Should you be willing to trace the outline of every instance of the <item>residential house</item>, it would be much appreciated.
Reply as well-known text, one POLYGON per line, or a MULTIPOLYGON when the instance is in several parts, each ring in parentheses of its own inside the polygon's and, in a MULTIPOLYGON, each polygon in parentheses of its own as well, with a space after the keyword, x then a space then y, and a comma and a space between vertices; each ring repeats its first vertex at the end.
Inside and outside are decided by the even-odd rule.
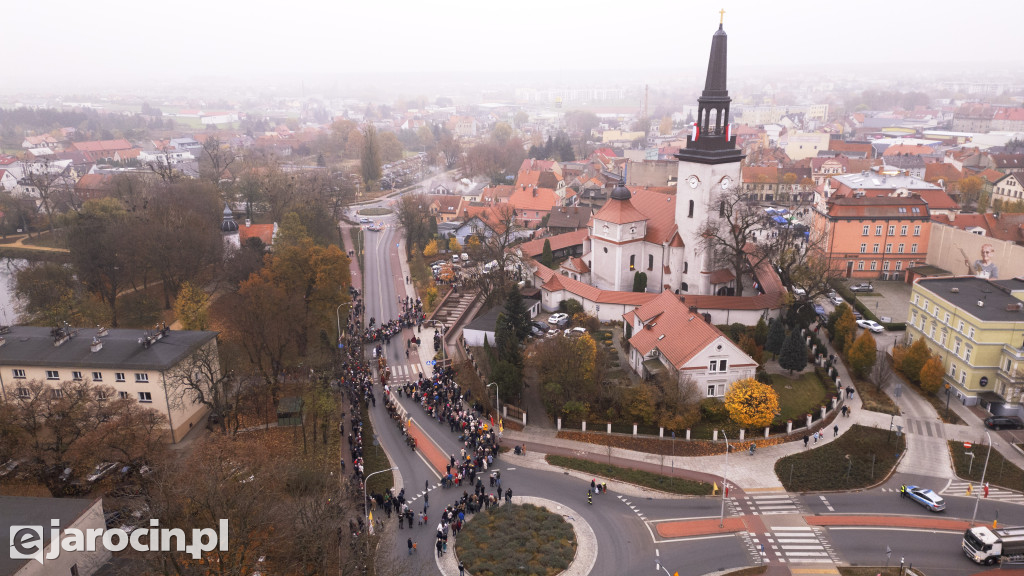
POLYGON ((699 313, 670 292, 664 292, 638 308, 622 315, 625 336, 629 343, 629 363, 634 372, 644 378, 665 372, 679 387, 695 385, 705 398, 723 398, 732 383, 745 378, 753 378, 758 364, 699 313))
POLYGON ((4 399, 29 394, 24 383, 35 381, 54 383, 86 379, 113 387, 120 397, 134 399, 168 417, 168 437, 175 444, 206 414, 206 407, 187 399, 183 402, 175 402, 176 387, 173 378, 175 371, 182 369, 196 353, 217 358, 216 332, 175 330, 143 331, 136 329, 105 329, 95 330, 62 329, 56 334, 48 327, 12 326, 0 351, 0 392, 4 399))
POLYGON ((1021 175, 1012 173, 1004 176, 995 182, 992 187, 991 199, 993 202, 997 200, 1004 204, 1013 203, 1024 202, 1024 186, 1021 175))
POLYGON ((16 188, 19 180, 8 170, 4 169, 0 169, 0 189, 10 192, 16 188))
POLYGON ((81 202, 94 199, 109 197, 113 192, 115 188, 113 175, 96 173, 83 175, 75 184, 75 194, 81 202))
POLYGON ((907 326, 907 343, 923 338, 932 353, 938 355, 943 365, 943 383, 951 391, 954 401, 969 405, 979 404, 993 414, 1010 414, 1024 416, 1021 406, 1024 392, 1024 279, 994 280, 972 276, 921 278, 913 284, 907 326))
MULTIPOLYGON (((494 346, 496 339, 496 327, 498 316, 504 312, 505 304, 495 306, 479 314, 462 329, 463 340, 467 346, 482 347, 486 338, 489 345, 494 346)), ((541 307, 540 300, 523 298, 524 305, 531 319, 536 317, 540 313, 541 307)))
POLYGON ((543 247, 546 242, 550 244, 553 256, 556 261, 569 257, 582 255, 584 241, 588 235, 585 227, 581 229, 543 238, 536 238, 523 243, 519 247, 520 252, 524 257, 537 258, 543 253, 543 247))
POLYGON ((887 154, 883 156, 883 162, 882 171, 894 174, 900 174, 924 180, 926 171, 926 164, 924 159, 921 155, 915 154, 905 154, 889 155, 887 154))
POLYGON ((553 208, 571 205, 575 195, 572 189, 564 187, 558 190, 547 188, 529 187, 518 187, 509 198, 508 204, 516 210, 519 223, 528 228, 536 228, 553 208))
POLYGON ((833 176, 870 171, 879 162, 866 158, 848 157, 842 154, 829 157, 821 156, 810 159, 811 177, 816 187, 821 185, 833 176))
POLYGON ((457 137, 466 138, 477 136, 479 128, 475 118, 468 116, 451 116, 448 121, 448 127, 457 137))
POLYGON ((952 128, 953 131, 962 132, 985 133, 990 131, 994 112, 993 108, 989 104, 973 103, 965 103, 954 112, 952 128))
POLYGON ((897 280, 905 278, 905 270, 926 261, 931 225, 929 206, 918 194, 891 196, 867 196, 859 192, 851 196, 836 195, 828 200, 824 211, 817 208, 813 211, 813 225, 823 241, 819 249, 846 278, 897 280))
POLYGON ((825 184, 824 189, 828 198, 834 195, 853 197, 862 193, 865 197, 918 195, 925 201, 931 214, 943 213, 954 214, 960 212, 960 207, 942 188, 918 178, 902 175, 890 175, 871 172, 863 172, 856 174, 849 174, 830 178, 825 184))
POLYGON ((479 197, 479 202, 487 205, 508 204, 508 200, 515 190, 515 187, 510 185, 498 185, 496 186, 488 186, 481 190, 479 197))
POLYGON ((38 148, 48 148, 55 149, 59 147, 60 143, 56 138, 48 134, 41 134, 43 135, 31 136, 26 137, 21 146, 24 149, 28 150, 38 148))
POLYGON ((674 147, 668 156, 669 160, 647 160, 638 162, 628 161, 625 173, 627 186, 659 187, 670 186, 675 186, 678 175, 678 162, 673 155, 679 152, 674 147))
POLYGON ((584 206, 559 206, 552 210, 549 214, 547 225, 548 230, 553 234, 560 234, 586 228, 591 217, 594 211, 592 208, 584 206))
POLYGON ((838 153, 849 158, 874 158, 874 150, 870 142, 846 141, 838 139, 830 139, 827 150, 838 153))
POLYGON ((991 131, 1024 132, 1024 108, 1016 107, 997 107, 994 112, 991 123, 991 131))
POLYGON ((428 197, 430 201, 428 208, 429 213, 437 218, 439 222, 450 222, 459 218, 462 211, 462 207, 465 202, 462 196, 446 195, 432 195, 428 197))
MULTIPOLYGON (((67 537, 67 531, 73 529, 84 535, 101 533, 106 527, 102 498, 47 498, 0 495, 0 532, 10 535, 14 541, 16 527, 22 528, 36 526, 42 528, 42 541, 37 544, 41 550, 49 552, 52 544, 51 537, 54 529, 67 537), (51 529, 53 521, 58 523, 51 529)), ((110 559, 113 553, 98 542, 91 549, 77 552, 63 550, 54 558, 47 557, 43 564, 41 551, 39 562, 32 558, 15 558, 6 553, 0 557, 0 574, 23 576, 47 576, 57 574, 65 575, 90 576, 97 573, 110 559)))
POLYGON ((248 219, 246 219, 244 226, 239 227, 238 234, 238 241, 243 247, 250 238, 259 238, 268 251, 272 246, 275 239, 278 233, 278 223, 266 224, 254 224, 248 219))
POLYGON ((788 157, 794 161, 817 156, 819 151, 828 150, 830 142, 830 135, 826 133, 808 132, 795 131, 788 134, 783 138, 786 142, 782 147, 788 157))
POLYGON ((78 142, 73 143, 67 148, 70 150, 76 150, 85 153, 90 160, 94 162, 112 159, 117 151, 130 149, 134 146, 125 139, 118 139, 116 140, 90 141, 78 142))

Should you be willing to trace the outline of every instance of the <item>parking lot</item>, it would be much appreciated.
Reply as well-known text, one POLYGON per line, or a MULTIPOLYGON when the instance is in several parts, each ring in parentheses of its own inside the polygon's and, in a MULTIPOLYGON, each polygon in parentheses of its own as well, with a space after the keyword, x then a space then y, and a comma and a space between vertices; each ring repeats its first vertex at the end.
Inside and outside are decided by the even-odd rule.
MULTIPOLYGON (((875 291, 871 293, 857 293, 858 298, 880 321, 897 322, 905 322, 908 318, 910 297, 912 286, 902 281, 880 281, 876 280, 871 282, 875 291)), ((855 280, 854 284, 860 282, 855 280)))

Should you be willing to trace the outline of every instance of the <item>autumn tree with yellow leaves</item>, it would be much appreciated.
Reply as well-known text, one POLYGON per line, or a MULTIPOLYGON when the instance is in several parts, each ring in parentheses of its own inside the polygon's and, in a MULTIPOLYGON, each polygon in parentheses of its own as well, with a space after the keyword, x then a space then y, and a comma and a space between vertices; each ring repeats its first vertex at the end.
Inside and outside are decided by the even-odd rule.
POLYGON ((751 378, 746 378, 733 383, 725 395, 725 404, 732 420, 745 428, 761 428, 769 425, 779 411, 779 405, 778 394, 768 385, 751 378))
POLYGON ((429 241, 423 251, 423 255, 428 258, 431 258, 437 256, 439 249, 438 243, 436 239, 429 241))

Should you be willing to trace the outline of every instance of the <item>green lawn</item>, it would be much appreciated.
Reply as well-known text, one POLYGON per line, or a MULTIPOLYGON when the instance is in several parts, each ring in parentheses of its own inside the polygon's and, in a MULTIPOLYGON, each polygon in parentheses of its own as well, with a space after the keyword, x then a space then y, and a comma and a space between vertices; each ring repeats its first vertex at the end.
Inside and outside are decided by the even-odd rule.
MULTIPOLYGON (((469 517, 464 529, 458 536, 455 547, 458 558, 462 560, 467 571, 478 576, 524 576, 528 575, 551 576, 566 571, 576 554, 577 542, 573 527, 560 516, 540 507, 530 505, 502 504, 469 517)), ((427 546, 426 550, 429 554, 434 546, 427 546)))
POLYGON ((776 420, 783 422, 790 420, 797 422, 802 422, 806 414, 818 412, 823 404, 827 405, 831 396, 812 369, 796 375, 792 378, 785 374, 772 374, 772 387, 779 396, 780 415, 776 420))
MULTIPOLYGON (((885 429, 878 429, 855 425, 837 439, 817 448, 810 448, 778 460, 774 470, 788 492, 803 492, 845 490, 868 487, 882 480, 897 463, 899 454, 905 450, 905 437, 899 437, 885 429)), ((831 436, 831 431, 826 428, 825 433, 831 436)))
POLYGON ((381 216, 390 214, 394 211, 386 208, 367 208, 358 211, 358 214, 365 216, 381 216))
MULTIPOLYGON (((375 437, 367 409, 362 405, 361 410, 362 417, 364 445, 363 449, 364 467, 364 478, 374 472, 388 469, 392 466, 381 446, 372 446, 372 441, 367 441, 375 437)), ((373 476, 367 483, 366 487, 367 493, 382 493, 395 485, 393 472, 388 471, 373 476)))
POLYGON ((709 495, 712 491, 712 484, 652 473, 630 468, 626 468, 575 458, 553 455, 546 455, 546 460, 549 464, 626 482, 662 491, 676 494, 699 495, 709 495))
POLYGON ((1024 471, 1011 462, 1007 461, 998 450, 991 450, 991 456, 988 456, 988 446, 979 442, 975 442, 970 450, 965 450, 962 441, 949 441, 948 443, 957 475, 962 478, 976 482, 980 482, 983 468, 988 457, 988 467, 985 476, 986 482, 993 486, 998 486, 1019 491, 1024 490, 1024 471), (972 465, 970 457, 966 456, 966 451, 975 454, 972 465))

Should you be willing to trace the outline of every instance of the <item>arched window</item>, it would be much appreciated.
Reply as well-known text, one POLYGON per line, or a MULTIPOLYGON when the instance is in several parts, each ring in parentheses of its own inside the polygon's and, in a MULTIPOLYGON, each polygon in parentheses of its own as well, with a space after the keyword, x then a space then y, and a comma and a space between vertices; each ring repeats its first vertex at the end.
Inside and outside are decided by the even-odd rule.
POLYGON ((649 270, 653 270, 654 264, 654 257, 653 255, 649 255, 648 271, 649 270))
POLYGON ((689 200, 688 211, 688 218, 693 218, 695 205, 693 200, 689 200))
POLYGON ((681 291, 686 292, 688 292, 688 283, 684 282, 682 282, 681 285, 681 291))
POLYGON ((688 273, 688 262, 684 262, 684 266, 683 273, 688 273))
POLYGON ((709 112, 709 120, 707 126, 707 130, 708 134, 715 134, 717 126, 718 113, 717 109, 710 109, 709 112))

